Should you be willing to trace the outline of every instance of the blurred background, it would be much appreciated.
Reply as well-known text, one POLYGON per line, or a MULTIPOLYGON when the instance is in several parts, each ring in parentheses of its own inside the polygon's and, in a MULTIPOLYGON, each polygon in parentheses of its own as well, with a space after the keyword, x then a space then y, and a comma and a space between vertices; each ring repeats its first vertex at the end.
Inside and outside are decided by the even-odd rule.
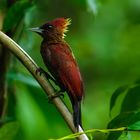
MULTIPOLYGON (((39 26, 50 20, 60 17, 67 17, 72 19, 72 24, 69 26, 69 30, 65 39, 71 47, 74 53, 80 68, 84 80, 85 90, 85 98, 82 105, 82 112, 83 126, 85 130, 96 128, 102 129, 106 128, 111 119, 118 115, 123 97, 117 98, 117 104, 109 116, 110 108, 110 100, 113 93, 118 87, 131 84, 140 77, 140 27, 140 0, 58 0, 35 1, 28 0, 0 0, 0 29, 2 30, 15 40, 34 60, 39 66, 47 70, 44 65, 40 53, 40 44, 42 40, 41 37, 36 34, 29 31, 28 29, 34 27, 39 26)), ((0 69, 6 68, 3 72, 5 76, 4 79, 7 92, 6 112, 0 122, 8 122, 0 129, 0 133, 5 134, 2 138, 6 137, 6 140, 12 139, 17 140, 46 140, 50 138, 57 138, 62 137, 71 133, 63 119, 53 104, 48 103, 48 100, 43 91, 39 85, 21 63, 13 55, 9 54, 9 56, 5 64, 1 61, 0 69)), ((93 136, 97 140, 104 140, 107 136, 104 134, 97 134, 93 136)), ((69 98, 65 95, 64 100, 69 108, 71 109, 69 98)), ((1 59, 4 51, 2 51, 2 47, 0 46, 1 59)), ((135 137, 139 138, 140 137, 134 134, 131 138, 135 137)))

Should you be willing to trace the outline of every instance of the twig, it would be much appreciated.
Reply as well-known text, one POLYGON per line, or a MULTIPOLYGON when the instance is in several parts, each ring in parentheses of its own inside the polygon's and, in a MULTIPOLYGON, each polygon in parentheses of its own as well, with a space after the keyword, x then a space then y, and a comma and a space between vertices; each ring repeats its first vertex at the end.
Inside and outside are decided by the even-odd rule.
MULTIPOLYGON (((122 132, 120 131, 124 132, 122 131, 127 132, 133 132, 131 131, 136 132, 140 132, 140 130, 131 130, 126 127, 121 127, 119 128, 105 129, 93 129, 84 131, 84 134, 90 134, 94 135, 94 133, 98 132, 103 133, 118 132, 122 132)), ((79 133, 72 134, 56 139, 48 139, 51 140, 65 140, 77 138, 79 135, 83 134, 83 132, 79 132, 79 133)))
MULTIPOLYGON (((7 47, 23 64, 34 77, 38 82, 44 90, 48 97, 49 96, 53 96, 55 93, 51 84, 48 82, 43 74, 41 76, 36 74, 36 71, 39 67, 37 65, 27 53, 16 43, 10 38, 2 32, 0 30, 0 43, 4 45, 3 46, 7 47)), ((76 131, 76 130, 74 126, 72 116, 68 109, 67 108, 61 100, 60 98, 54 98, 52 102, 53 102, 58 110, 61 114, 65 120, 69 127, 72 131, 74 134, 76 131)), ((79 140, 88 140, 88 137, 84 134, 78 137, 79 140)))

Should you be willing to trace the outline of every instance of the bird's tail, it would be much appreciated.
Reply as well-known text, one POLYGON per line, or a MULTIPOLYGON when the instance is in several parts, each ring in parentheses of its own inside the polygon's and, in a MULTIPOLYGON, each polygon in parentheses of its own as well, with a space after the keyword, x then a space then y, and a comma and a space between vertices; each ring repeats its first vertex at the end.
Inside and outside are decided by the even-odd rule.
POLYGON ((82 128, 81 115, 81 101, 78 101, 74 103, 73 106, 73 118, 74 124, 77 130, 78 130, 79 126, 78 128, 79 124, 82 128))

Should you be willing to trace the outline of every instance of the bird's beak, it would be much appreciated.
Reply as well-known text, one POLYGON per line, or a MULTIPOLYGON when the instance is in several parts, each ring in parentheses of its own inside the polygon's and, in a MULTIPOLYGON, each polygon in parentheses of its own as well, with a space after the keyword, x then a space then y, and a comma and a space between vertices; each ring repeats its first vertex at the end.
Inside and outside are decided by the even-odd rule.
POLYGON ((29 28, 29 30, 37 33, 42 34, 43 33, 43 29, 39 28, 40 27, 36 27, 34 28, 29 28))

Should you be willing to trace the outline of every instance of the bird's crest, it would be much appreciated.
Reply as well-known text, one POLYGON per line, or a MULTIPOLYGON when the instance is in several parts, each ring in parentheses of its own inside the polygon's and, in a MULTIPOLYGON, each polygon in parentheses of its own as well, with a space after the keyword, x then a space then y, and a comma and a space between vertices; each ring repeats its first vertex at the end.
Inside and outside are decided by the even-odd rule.
POLYGON ((59 29, 63 36, 64 39, 65 35, 64 32, 65 34, 68 30, 68 25, 72 24, 71 23, 71 19, 69 18, 58 18, 52 21, 51 22, 52 25, 59 29))

